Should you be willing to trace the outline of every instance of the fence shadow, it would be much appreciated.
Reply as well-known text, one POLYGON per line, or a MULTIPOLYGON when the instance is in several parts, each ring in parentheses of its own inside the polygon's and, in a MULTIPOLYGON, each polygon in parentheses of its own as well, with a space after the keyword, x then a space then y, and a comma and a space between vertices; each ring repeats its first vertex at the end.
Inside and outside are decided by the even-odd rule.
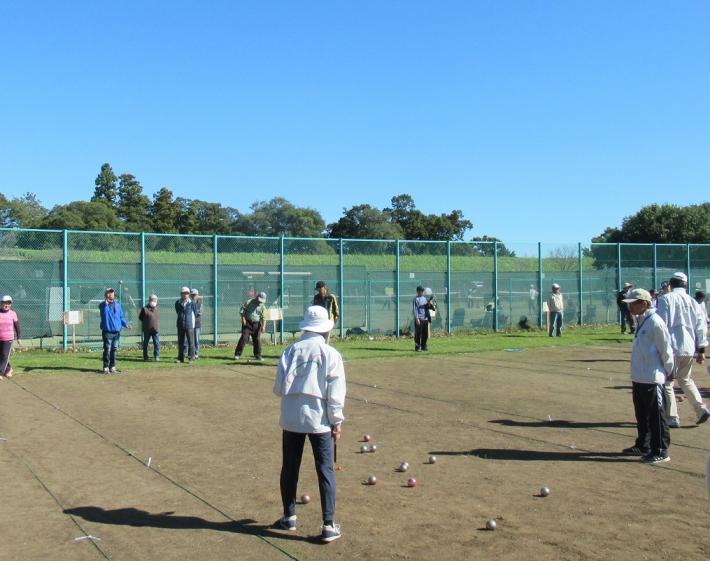
POLYGON ((63 513, 79 517, 91 522, 105 524, 180 530, 201 529, 246 534, 301 541, 319 541, 319 536, 305 537, 281 531, 277 531, 273 525, 258 525, 254 519, 244 519, 233 521, 216 522, 193 516, 174 515, 174 511, 152 513, 131 507, 107 510, 96 506, 85 506, 65 509, 63 513))
POLYGON ((474 456, 482 459, 508 461, 570 461, 593 462, 639 462, 638 458, 627 456, 621 453, 603 452, 587 452, 577 451, 563 452, 541 451, 509 449, 479 448, 466 451, 430 451, 431 454, 443 456, 474 456))
POLYGON ((589 429, 592 428, 629 428, 636 427, 635 423, 626 421, 612 422, 614 421, 604 422, 582 422, 563 420, 541 421, 517 421, 509 419, 489 420, 489 422, 505 426, 516 427, 547 428, 589 429))

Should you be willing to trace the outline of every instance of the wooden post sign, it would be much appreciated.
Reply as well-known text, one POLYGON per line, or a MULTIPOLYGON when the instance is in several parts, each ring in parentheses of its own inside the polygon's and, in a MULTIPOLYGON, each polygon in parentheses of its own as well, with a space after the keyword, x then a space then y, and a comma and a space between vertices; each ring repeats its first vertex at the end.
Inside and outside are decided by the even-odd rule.
POLYGON ((266 321, 272 321, 272 341, 275 346, 276 343, 276 322, 283 320, 283 313, 281 308, 276 307, 272 307, 266 309, 266 321))
POLYGON ((76 343, 76 336, 75 331, 76 325, 83 323, 83 311, 65 311, 64 314, 64 325, 71 326, 72 334, 72 352, 77 352, 76 343))

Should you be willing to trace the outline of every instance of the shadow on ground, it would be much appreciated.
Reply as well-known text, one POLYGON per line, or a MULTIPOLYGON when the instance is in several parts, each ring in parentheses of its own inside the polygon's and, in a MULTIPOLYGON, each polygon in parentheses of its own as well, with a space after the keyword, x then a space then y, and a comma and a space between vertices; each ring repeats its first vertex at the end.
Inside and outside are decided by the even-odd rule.
POLYGON ((638 458, 627 456, 621 453, 601 452, 584 452, 580 451, 562 452, 539 451, 527 450, 503 449, 480 448, 467 451, 430 451, 431 454, 443 456, 473 456, 488 460, 541 461, 570 461, 593 462, 622 462, 639 461, 638 458))
POLYGON ((602 428, 615 428, 636 427, 636 424, 631 422, 580 422, 564 420, 538 421, 517 421, 509 419, 496 419, 488 422, 498 424, 505 426, 518 427, 547 428, 564 428, 579 429, 602 428))
POLYGON ((211 521, 195 516, 189 516, 175 515, 173 511, 157 513, 152 513, 131 507, 108 510, 94 506, 85 506, 66 509, 62 512, 69 515, 79 517, 88 521, 103 524, 121 525, 139 527, 149 527, 178 530, 199 529, 238 533, 293 540, 312 542, 319 542, 319 536, 306 537, 283 531, 279 531, 272 525, 257 525, 253 519, 247 519, 219 522, 211 521))

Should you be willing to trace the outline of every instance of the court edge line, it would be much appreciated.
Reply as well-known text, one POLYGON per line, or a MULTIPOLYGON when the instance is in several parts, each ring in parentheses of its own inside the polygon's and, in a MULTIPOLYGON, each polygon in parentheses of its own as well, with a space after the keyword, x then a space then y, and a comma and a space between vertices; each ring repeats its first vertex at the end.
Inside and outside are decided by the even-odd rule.
MULTIPOLYGON (((520 435, 502 430, 461 420, 457 420, 458 423, 476 429, 501 435, 544 444, 564 449, 570 449, 569 445, 564 445, 538 438, 520 435)), ((350 396, 349 399, 370 405, 373 405, 422 417, 421 413, 407 409, 373 401, 368 399, 354 397, 350 396)), ((705 479, 706 473, 698 473, 664 465, 655 465, 656 468, 672 471, 700 479, 705 479)), ((234 370, 235 372, 265 381, 271 381, 271 380, 255 374, 247 374, 234 370)), ((574 449, 594 455, 594 451, 582 448, 576 448, 574 449)), ((470 458, 477 458, 478 456, 471 454, 460 454, 470 458)), ((636 463, 628 455, 629 463, 636 463)), ((627 457, 620 453, 618 457, 627 457)), ((584 430, 594 430, 592 429, 581 429, 584 430)), ((612 432, 609 434, 618 434, 612 432)))
MULTIPOLYGON (((144 467, 152 471, 172 484, 235 524, 244 529, 250 534, 278 551, 293 561, 304 561, 304 559, 297 557, 288 551, 252 530, 248 525, 241 524, 232 517, 193 491, 189 489, 168 475, 152 466, 148 466, 132 452, 128 450, 116 442, 105 436, 89 425, 83 422, 69 413, 30 390, 15 380, 10 381, 35 398, 48 405, 60 413, 94 434, 110 445, 121 451, 144 467)), ((39 478, 35 475, 33 471, 28 467, 35 477, 44 486, 39 478)), ((61 504, 55 499, 58 505, 63 508, 61 504)), ((50 494, 52 493, 47 489, 50 494)))
MULTIPOLYGON (((31 474, 44 490, 62 510, 63 514, 67 515, 77 528, 82 532, 83 536, 91 536, 82 526, 73 515, 64 512, 66 508, 27 462, 9 447, 8 448, 9 453, 24 465, 24 466, 31 474)), ((92 538, 88 540, 101 555, 105 559, 108 561, 112 561, 110 557, 92 538)))

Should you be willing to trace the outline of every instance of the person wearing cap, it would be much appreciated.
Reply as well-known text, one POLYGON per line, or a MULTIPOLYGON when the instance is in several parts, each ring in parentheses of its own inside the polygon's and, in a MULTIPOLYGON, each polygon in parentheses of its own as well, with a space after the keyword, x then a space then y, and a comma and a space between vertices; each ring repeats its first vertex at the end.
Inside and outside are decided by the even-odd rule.
POLYGON ((658 300, 658 315, 666 324, 670 333, 674 356, 674 370, 665 387, 670 428, 680 428, 680 420, 673 386, 676 379, 689 403, 693 406, 696 416, 696 424, 701 424, 710 419, 710 413, 692 377, 692 365, 694 360, 701 365, 704 361, 707 338, 707 325, 696 303, 686 292, 687 276, 681 272, 675 272, 669 281, 671 291, 660 296, 658 300))
POLYGON ((628 323, 630 333, 633 334, 635 330, 633 319, 629 310, 628 305, 624 302, 633 288, 633 283, 625 282, 622 289, 617 294, 617 304, 619 309, 621 326, 621 332, 622 334, 626 333, 627 323, 628 323))
POLYGON ((241 336, 235 350, 234 359, 239 360, 246 344, 251 336, 253 344, 253 350, 254 356, 257 361, 262 361, 261 344, 260 336, 266 329, 266 309, 264 304, 266 300, 266 294, 260 291, 255 297, 244 302, 240 309, 241 326, 242 326, 241 336))
POLYGON ((698 308, 704 319, 706 323, 710 323, 710 321, 708 317, 708 313, 705 301, 706 297, 706 293, 701 290, 696 290, 694 298, 698 305, 698 308))
POLYGON ((159 334, 160 328, 159 324, 160 318, 160 310, 158 307, 158 297, 153 293, 149 298, 148 304, 142 308, 138 315, 141 322, 142 332, 142 339, 143 357, 144 361, 149 361, 148 349, 151 339, 153 343, 153 355, 156 362, 160 360, 160 347, 159 334))
POLYGON ((195 356, 195 342, 194 338, 195 316, 193 303, 190 299, 190 291, 189 287, 185 286, 181 288, 181 297, 175 303, 175 309, 177 316, 178 348, 178 357, 176 362, 184 364, 186 351, 189 363, 193 363, 195 356))
POLYGON ((413 316, 415 327, 414 342, 415 340, 415 352, 428 351, 428 343, 430 320, 430 312, 433 308, 431 302, 431 298, 425 295, 425 288, 420 285, 416 289, 416 295, 413 300, 412 305, 413 316))
POLYGON ((4 295, 0 302, 0 378, 5 377, 9 378, 13 376, 13 370, 10 361, 13 343, 16 339, 20 346, 22 345, 19 320, 17 313, 11 309, 13 301, 12 296, 4 295))
POLYGON ((324 280, 316 282, 316 291, 311 305, 321 306, 327 310, 329 319, 333 320, 334 324, 337 323, 339 315, 339 310, 336 297, 330 292, 324 280))
POLYGON ((195 355, 195 359, 199 359, 200 337, 202 309, 202 301, 198 289, 193 288, 190 292, 190 297, 192 301, 195 318, 194 337, 195 355))
POLYGON ((536 288, 535 284, 530 284, 529 290, 528 307, 528 313, 532 316, 537 315, 538 303, 539 293, 536 288))
POLYGON ((344 364, 340 353, 327 343, 327 336, 334 324, 322 306, 309 306, 299 327, 303 332, 300 340, 288 346, 280 356, 273 390, 274 394, 281 398, 280 423, 282 430, 282 464, 280 480, 283 515, 275 524, 280 528, 292 531, 297 530, 296 497, 301 462, 306 435, 310 442, 314 457, 320 492, 323 523, 321 530, 321 540, 327 544, 341 537, 340 526, 335 522, 336 480, 333 466, 335 445, 340 437, 346 393, 344 364))
POLYGON ((671 290, 669 281, 662 281, 660 287, 660 293, 662 294, 666 294, 670 292, 671 290))
POLYGON ((129 330, 132 328, 125 316, 121 305, 115 298, 115 290, 109 287, 105 292, 105 300, 99 304, 100 318, 100 328, 102 332, 103 348, 103 374, 114 374, 118 372, 116 365, 116 354, 119 344, 121 331, 124 327, 129 330))
POLYGON ((547 300, 547 302, 549 313, 549 326, 548 333, 551 338, 556 330, 556 336, 560 337, 563 325, 564 300, 561 292, 561 288, 559 284, 553 282, 551 292, 547 300))
POLYGON ((673 372, 674 364, 673 351, 670 334, 666 325, 653 308, 651 294, 642 288, 629 291, 624 300, 630 311, 637 319, 637 328, 632 347, 631 362, 632 397, 637 425, 637 437, 634 445, 623 450, 624 454, 641 456, 641 461, 655 464, 669 461, 670 432, 668 425, 665 406, 667 398, 664 385, 673 372))

